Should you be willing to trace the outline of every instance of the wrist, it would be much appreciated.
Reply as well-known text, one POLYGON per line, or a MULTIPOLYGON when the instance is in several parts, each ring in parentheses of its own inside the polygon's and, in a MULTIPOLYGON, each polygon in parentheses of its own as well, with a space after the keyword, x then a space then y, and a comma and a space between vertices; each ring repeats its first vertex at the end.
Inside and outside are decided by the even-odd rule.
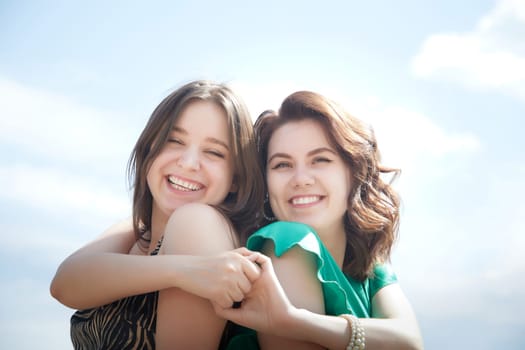
POLYGON ((175 287, 177 288, 181 288, 185 285, 188 273, 187 274, 187 269, 190 264, 186 256, 176 255, 164 255, 165 261, 163 268, 164 274, 163 274, 166 279, 168 286, 166 287, 171 288, 175 287))
POLYGON ((348 314, 342 314, 341 317, 347 321, 350 328, 350 335, 348 344, 346 348, 348 350, 365 350, 365 333, 364 329, 359 320, 356 316, 348 314))

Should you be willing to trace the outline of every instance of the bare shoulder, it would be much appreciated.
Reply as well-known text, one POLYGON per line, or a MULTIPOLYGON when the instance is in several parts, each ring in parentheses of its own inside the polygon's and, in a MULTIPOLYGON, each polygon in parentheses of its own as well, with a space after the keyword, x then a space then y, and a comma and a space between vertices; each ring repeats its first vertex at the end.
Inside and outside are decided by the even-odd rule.
POLYGON ((313 256, 297 246, 292 247, 280 256, 279 257, 275 255, 275 249, 272 241, 266 241, 261 251, 272 260, 272 264, 278 276, 283 279, 289 279, 294 281, 299 280, 305 281, 309 280, 317 282, 316 274, 317 268, 317 263, 314 256, 313 256))
POLYGON ((298 246, 294 246, 278 257, 275 254, 275 249, 272 241, 266 241, 261 251, 266 255, 271 258, 273 267, 280 283, 293 305, 297 307, 301 307, 317 313, 325 313, 321 283, 317 278, 317 263, 314 256, 298 246))
POLYGON ((230 221, 217 209, 207 204, 195 203, 190 203, 177 208, 170 217, 167 224, 167 232, 171 229, 184 230, 190 230, 192 231, 203 228, 228 229, 230 228, 230 221))
POLYGON ((171 236, 175 236, 180 239, 187 240, 198 241, 205 241, 217 244, 225 249, 230 249, 235 247, 237 243, 235 232, 228 218, 223 215, 219 210, 209 205, 197 203, 190 203, 176 209, 169 219, 165 231, 165 239, 171 236))
POLYGON ((267 240, 264 244, 262 248, 262 252, 266 255, 272 259, 273 266, 283 266, 294 267, 310 271, 316 266, 316 262, 315 257, 298 246, 295 246, 289 249, 280 256, 276 256, 275 251, 275 247, 273 241, 267 240))

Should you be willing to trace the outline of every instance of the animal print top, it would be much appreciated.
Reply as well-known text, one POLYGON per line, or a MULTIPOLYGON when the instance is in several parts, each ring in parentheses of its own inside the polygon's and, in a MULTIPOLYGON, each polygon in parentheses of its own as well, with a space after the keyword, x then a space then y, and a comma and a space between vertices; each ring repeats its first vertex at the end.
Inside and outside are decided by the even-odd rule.
MULTIPOLYGON (((155 337, 158 295, 158 291, 149 293, 128 297, 100 307, 76 311, 71 318, 71 337, 74 349, 81 350, 126 350, 155 349, 155 337)), ((157 255, 161 244, 161 239, 150 255, 157 255)))

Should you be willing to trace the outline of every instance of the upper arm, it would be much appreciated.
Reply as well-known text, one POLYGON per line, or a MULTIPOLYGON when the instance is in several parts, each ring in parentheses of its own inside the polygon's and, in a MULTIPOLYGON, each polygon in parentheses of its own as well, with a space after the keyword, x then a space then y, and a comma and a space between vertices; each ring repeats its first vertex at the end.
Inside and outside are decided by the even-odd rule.
POLYGON ((362 320, 364 324, 367 328, 367 342, 371 345, 383 348, 383 347, 388 346, 393 349, 423 349, 423 342, 416 316, 410 303, 398 283, 393 283, 380 289, 372 299, 372 319, 362 320))
POLYGON ((106 294, 111 296, 111 291, 107 293, 104 289, 95 287, 100 283, 106 283, 109 279, 110 271, 105 264, 109 260, 101 260, 108 253, 128 254, 135 241, 131 220, 127 220, 112 226, 93 241, 71 254, 59 265, 50 287, 51 294, 62 303, 73 308, 84 308, 102 305, 126 295, 125 286, 113 284, 113 296, 107 298, 106 294), (107 274, 101 273, 102 268, 107 274))
POLYGON ((274 245, 272 241, 267 241, 263 248, 263 253, 271 258, 273 267, 280 283, 291 303, 298 308, 303 308, 316 313, 325 314, 324 299, 321 284, 317 278, 317 262, 313 256, 297 246, 290 249, 279 257, 274 254, 274 245))
POLYGON ((94 240, 76 251, 73 255, 99 253, 117 253, 128 254, 136 240, 131 219, 127 219, 113 225, 106 230, 94 240))
POLYGON ((410 303, 398 283, 394 283, 381 288, 372 299, 372 317, 377 318, 415 318, 413 310, 410 303))

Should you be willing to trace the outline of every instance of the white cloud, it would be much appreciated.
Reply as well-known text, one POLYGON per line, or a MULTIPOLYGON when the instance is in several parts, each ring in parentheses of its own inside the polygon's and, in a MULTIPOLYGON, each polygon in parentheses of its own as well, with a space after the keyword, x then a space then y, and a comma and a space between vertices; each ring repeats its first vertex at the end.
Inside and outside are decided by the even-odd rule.
POLYGON ((0 77, 0 122, 2 126, 0 130, 0 138, 1 142, 40 156, 56 159, 78 162, 93 160, 100 162, 105 160, 126 159, 132 147, 132 139, 129 135, 133 133, 128 127, 126 123, 117 123, 123 118, 84 106, 62 96, 24 86, 16 82, 0 77))
POLYGON ((1 192, 0 197, 13 201, 21 202, 30 207, 36 208, 50 212, 59 213, 82 212, 89 216, 122 218, 130 214, 130 207, 129 200, 123 190, 119 193, 117 188, 110 188, 108 184, 103 184, 97 179, 73 173, 69 173, 57 168, 41 167, 25 164, 5 165, 0 168, 0 182, 7 184, 1 192))
MULTIPOLYGON (((504 173, 477 174, 479 186, 475 186, 477 193, 472 200, 460 205, 461 196, 471 196, 468 188, 456 193, 451 193, 449 205, 456 215, 431 204, 433 198, 426 195, 410 204, 410 208, 402 219, 401 246, 396 249, 394 258, 395 268, 408 273, 401 278, 403 287, 409 292, 412 301, 425 320, 446 319, 462 319, 482 320, 486 315, 488 305, 499 312, 491 316, 490 322, 510 327, 523 325, 522 316, 514 310, 521 310, 525 305, 522 296, 525 282, 521 277, 525 272, 525 262, 523 255, 525 244, 522 219, 525 214, 525 206, 522 199, 525 194, 525 185, 523 181, 525 166, 521 160, 508 164, 499 163, 496 167, 506 169, 504 173)), ((456 180, 458 176, 450 175, 450 181, 456 180)), ((418 188, 424 194, 425 188, 418 188)))
POLYGON ((292 82, 278 82, 252 85, 242 82, 231 83, 235 89, 241 92, 252 113, 254 120, 259 113, 266 109, 272 109, 277 110, 285 97, 298 90, 310 90, 320 93, 342 105, 349 112, 371 125, 374 129, 384 161, 394 167, 410 168, 419 159, 427 159, 431 157, 441 157, 454 153, 477 152, 482 146, 477 136, 468 131, 448 131, 433 121, 430 117, 400 106, 386 106, 376 97, 369 97, 361 99, 357 96, 350 98, 345 91, 321 85, 302 85, 292 82))
POLYGON ((492 11, 487 15, 480 19, 475 27, 471 32, 463 33, 443 33, 432 35, 426 39, 420 51, 414 58, 412 62, 412 70, 415 75, 422 78, 431 78, 459 83, 471 88, 492 89, 497 89, 509 94, 525 99, 525 44, 523 40, 525 33, 525 0, 500 0, 492 11))
POLYGON ((0 141, 0 145, 7 147, 3 151, 6 160, 0 165, 0 181, 6 185, 0 194, 0 198, 40 212, 65 215, 76 218, 88 217, 94 221, 101 220, 105 222, 109 217, 113 221, 130 215, 130 202, 125 186, 125 164, 132 147, 133 137, 129 137, 134 132, 115 115, 98 111, 92 108, 83 106, 63 96, 28 87, 0 77, 0 141))
POLYGON ((385 161, 391 165, 410 169, 419 159, 440 158, 450 154, 477 152, 481 147, 481 143, 477 136, 468 131, 448 131, 433 121, 430 117, 418 112, 399 106, 384 106, 376 102, 356 108, 363 117, 374 127, 379 146, 385 161))

